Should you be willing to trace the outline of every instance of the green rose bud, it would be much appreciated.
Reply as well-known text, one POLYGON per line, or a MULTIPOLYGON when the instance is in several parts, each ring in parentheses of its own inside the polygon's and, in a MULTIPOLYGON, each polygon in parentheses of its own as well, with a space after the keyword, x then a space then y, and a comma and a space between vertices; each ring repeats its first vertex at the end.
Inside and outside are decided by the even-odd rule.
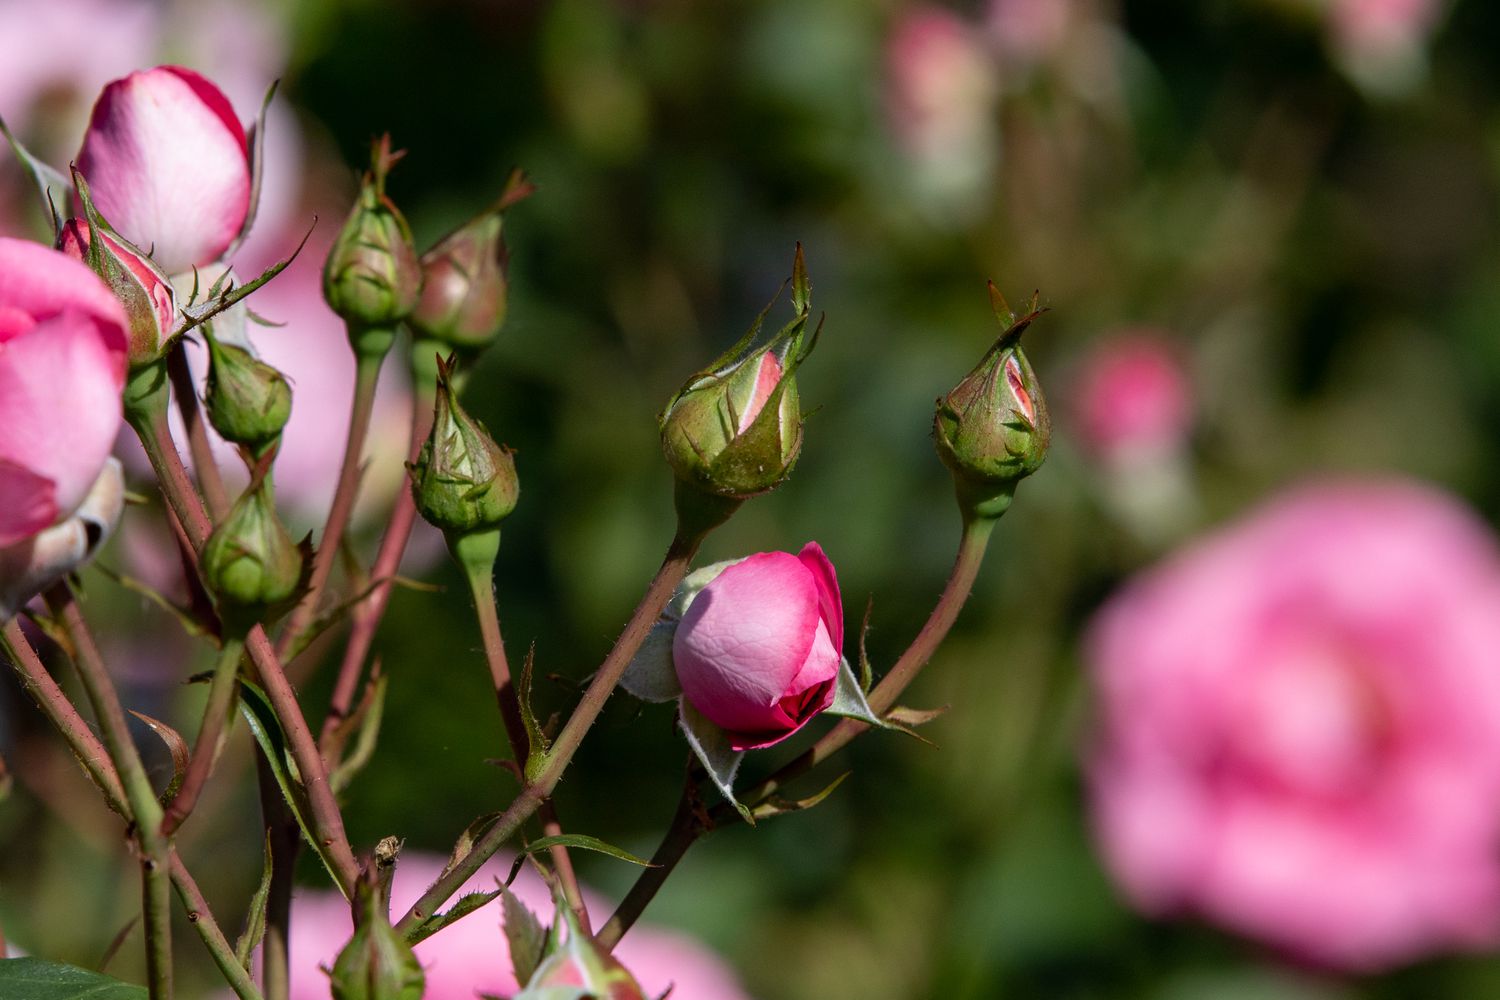
POLYGON ((389 883, 396 850, 386 838, 377 849, 376 856, 356 882, 354 906, 356 929, 351 939, 340 952, 330 973, 332 996, 335 1000, 423 1000, 425 976, 410 945, 393 929, 388 916, 389 883))
POLYGON ((507 312, 507 253, 503 237, 503 211, 532 193, 535 188, 516 170, 496 204, 442 239, 421 258, 423 284, 420 298, 409 319, 416 334, 461 349, 476 350, 488 345, 499 333, 507 312))
POLYGON ((292 397, 290 385, 281 372, 258 359, 245 348, 221 342, 209 332, 206 337, 210 355, 210 367, 206 388, 206 403, 210 423, 224 439, 258 452, 277 439, 290 416, 292 397))
POLYGON ((262 469, 258 477, 238 500, 204 545, 201 561, 205 585, 219 602, 221 614, 238 620, 259 621, 272 612, 283 610, 293 602, 302 584, 306 552, 292 541, 276 512, 270 484, 262 469))
POLYGON ((358 351, 388 349, 394 325, 406 317, 417 303, 422 281, 421 269, 406 219, 385 193, 385 181, 390 169, 404 153, 390 151, 389 136, 384 136, 373 146, 371 170, 364 176, 356 203, 329 253, 323 274, 324 297, 336 313, 348 323, 358 351), (372 335, 372 343, 363 346, 359 337, 368 330, 372 335))
POLYGON ((626 968, 579 926, 576 916, 559 893, 553 892, 557 916, 548 935, 545 956, 525 984, 525 988, 513 1000, 561 1000, 565 997, 590 998, 597 1000, 647 1000, 642 987, 626 968))
POLYGON ((979 514, 993 517, 1004 510, 1018 482, 1041 467, 1050 442, 1050 421, 1046 404, 1032 367, 1020 345, 1020 336, 1041 313, 1034 296, 1025 315, 1017 317, 991 282, 991 300, 1004 332, 974 369, 955 388, 937 401, 932 435, 939 455, 954 476, 962 502, 979 514))
POLYGON ((711 365, 693 376, 668 404, 659 421, 665 455, 680 483, 710 496, 736 501, 769 491, 787 479, 799 453, 802 437, 802 421, 794 373, 811 351, 817 337, 804 338, 810 307, 810 288, 799 243, 794 266, 793 289, 794 319, 762 346, 752 348, 766 314, 762 313, 745 337, 711 365))
POLYGON ((456 535, 495 528, 514 508, 518 500, 519 486, 511 452, 494 441, 482 424, 470 417, 459 404, 453 382, 452 362, 439 362, 433 428, 415 463, 409 466, 413 495, 418 512, 452 540, 456 535))

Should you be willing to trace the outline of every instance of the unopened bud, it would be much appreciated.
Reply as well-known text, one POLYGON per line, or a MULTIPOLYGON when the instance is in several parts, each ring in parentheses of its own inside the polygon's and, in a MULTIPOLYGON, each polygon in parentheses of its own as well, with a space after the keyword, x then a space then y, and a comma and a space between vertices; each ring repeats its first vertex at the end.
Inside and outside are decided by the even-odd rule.
POLYGON ((721 498, 740 500, 771 490, 787 478, 799 454, 802 437, 802 421, 794 373, 813 348, 816 336, 806 340, 806 325, 809 315, 808 285, 800 244, 795 262, 793 302, 797 316, 759 348, 754 346, 764 312, 744 338, 706 369, 697 374, 674 396, 659 419, 665 455, 680 482, 697 490, 721 498))
POLYGON ((415 333, 456 348, 472 350, 486 346, 498 335, 507 313, 507 253, 503 238, 503 210, 533 192, 530 184, 517 171, 496 204, 443 238, 421 258, 423 282, 420 298, 409 319, 415 333))
POLYGON ((92 238, 93 230, 87 221, 75 219, 67 221, 58 237, 57 250, 82 261, 103 278, 124 308, 129 321, 128 359, 132 367, 148 363, 162 356, 176 327, 176 298, 171 282, 146 254, 106 228, 100 227, 102 236, 97 242, 92 238))
POLYGON ((389 871, 381 872, 379 862, 371 865, 356 883, 354 904, 356 927, 353 937, 340 952, 330 973, 333 1000, 422 1000, 425 987, 425 976, 410 945, 391 925, 387 911, 387 889, 381 882, 389 878, 389 871))
POLYGON ((439 362, 433 427, 416 460, 409 469, 417 512, 452 539, 456 535, 495 528, 515 508, 520 490, 511 451, 496 443, 481 423, 467 414, 458 402, 450 363, 439 362))
MULTIPOLYGON (((325 299, 337 314, 346 321, 356 339, 365 330, 386 332, 410 313, 418 300, 423 276, 406 219, 384 191, 388 172, 402 154, 390 151, 388 135, 373 146, 371 170, 365 174, 357 200, 327 258, 323 275, 325 299)), ((381 354, 389 345, 389 336, 382 337, 381 354)))
POLYGON ((272 612, 284 609, 296 596, 303 581, 305 553, 291 538, 276 512, 269 480, 262 477, 245 491, 206 542, 202 554, 202 566, 205 585, 218 601, 222 612, 229 612, 238 617, 259 620, 272 612))
POLYGON ((558 917, 549 936, 546 955, 527 982, 525 990, 515 996, 514 1000, 551 1000, 556 997, 573 996, 598 1000, 645 1000, 645 993, 633 975, 589 934, 581 929, 573 912, 558 893, 554 893, 558 917), (574 987, 577 992, 569 993, 558 988, 574 987), (564 928, 568 931, 566 939, 561 936, 564 928))
POLYGON ((975 506, 975 512, 992 516, 1004 511, 1017 483, 1035 471, 1044 461, 1050 440, 1050 419, 1040 386, 1020 344, 1020 336, 1041 313, 1034 297, 1026 314, 1016 318, 992 283, 990 289, 995 312, 1005 330, 980 362, 954 389, 937 401, 933 433, 938 454, 954 475, 963 503, 975 506))
POLYGON ((278 438, 290 415, 292 396, 289 382, 280 371, 258 359, 245 348, 221 341, 211 335, 207 337, 210 355, 210 369, 206 386, 207 411, 211 424, 224 439, 258 452, 278 438))

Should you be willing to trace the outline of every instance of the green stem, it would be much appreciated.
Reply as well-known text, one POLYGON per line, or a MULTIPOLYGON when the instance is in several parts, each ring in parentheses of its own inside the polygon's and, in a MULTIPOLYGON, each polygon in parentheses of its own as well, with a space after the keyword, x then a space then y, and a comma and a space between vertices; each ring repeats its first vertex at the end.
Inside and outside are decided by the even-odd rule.
POLYGON ((227 724, 232 723, 237 686, 238 667, 244 653, 244 642, 240 638, 225 636, 212 676, 207 702, 197 738, 181 786, 165 812, 162 822, 162 833, 168 836, 174 833, 191 812, 212 769, 221 736, 227 724))
MULTIPOLYGON (((460 559, 472 595, 484 649, 504 726, 519 771, 524 774, 531 749, 518 698, 511 678, 498 616, 493 586, 494 554, 487 559, 460 559)), ((585 930, 590 927, 589 915, 569 852, 565 846, 559 845, 551 849, 550 856, 562 885, 566 901, 585 930)), ((559 836, 563 831, 553 803, 549 798, 540 807, 545 836, 559 836)))
POLYGON ((284 658, 312 621, 338 555, 342 538, 357 498, 364 446, 370 423, 383 354, 357 353, 355 388, 344 456, 333 501, 315 553, 307 592, 292 614, 276 642, 277 655, 284 658))
MULTIPOLYGON (((0 646, 6 651, 23 687, 64 738, 77 759, 81 762, 113 811, 128 819, 129 809, 122 786, 106 749, 47 671, 17 623, 11 620, 0 634, 0 646)), ((240 1000, 262 1000, 261 994, 238 961, 232 948, 217 924, 200 890, 175 850, 170 848, 171 880, 187 912, 189 921, 209 951, 215 963, 240 1000)))
POLYGON ((217 461, 213 454, 183 345, 180 339, 168 354, 168 372, 174 397, 186 431, 197 479, 211 516, 216 522, 229 511, 229 502, 217 461))
POLYGON ((651 867, 644 869, 609 919, 594 937, 605 950, 612 950, 638 919, 696 840, 707 831, 705 814, 697 790, 698 775, 690 768, 674 816, 666 834, 651 859, 651 867))
POLYGON ((45 597, 49 610, 62 622, 72 646, 77 671, 100 724, 104 745, 121 779, 140 850, 148 984, 152 1000, 171 1000, 172 974, 170 920, 170 841, 160 834, 161 808, 129 731, 125 715, 112 682, 69 586, 62 582, 47 590, 45 597))
POLYGON ((537 774, 462 860, 433 884, 396 924, 396 929, 409 936, 470 878, 541 806, 556 786, 590 726, 595 721, 623 673, 683 577, 704 535, 679 530, 668 550, 667 555, 619 638, 594 676, 583 697, 552 746, 537 774))

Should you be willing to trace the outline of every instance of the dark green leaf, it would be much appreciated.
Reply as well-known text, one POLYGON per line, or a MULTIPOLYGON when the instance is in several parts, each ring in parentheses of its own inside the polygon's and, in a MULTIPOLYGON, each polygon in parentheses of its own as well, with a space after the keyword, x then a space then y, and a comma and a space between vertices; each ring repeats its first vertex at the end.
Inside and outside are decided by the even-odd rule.
POLYGON ((527 985, 541 960, 546 942, 547 931, 532 911, 513 893, 507 892, 502 895, 503 927, 508 943, 514 973, 518 984, 523 988, 527 985))
POLYGON ((251 901, 244 928, 236 943, 235 950, 236 958, 247 972, 251 971, 253 952, 260 944, 265 932, 268 901, 273 872, 273 854, 269 829, 265 837, 263 869, 261 879, 251 901))
POLYGON ((72 966, 30 957, 0 960, 0 996, 10 1000, 150 1000, 145 988, 72 966))
POLYGON ((536 854, 558 846, 588 850, 605 854, 620 860, 643 867, 656 867, 651 862, 592 836, 573 834, 563 834, 541 838, 528 843, 523 849, 524 854, 536 854))

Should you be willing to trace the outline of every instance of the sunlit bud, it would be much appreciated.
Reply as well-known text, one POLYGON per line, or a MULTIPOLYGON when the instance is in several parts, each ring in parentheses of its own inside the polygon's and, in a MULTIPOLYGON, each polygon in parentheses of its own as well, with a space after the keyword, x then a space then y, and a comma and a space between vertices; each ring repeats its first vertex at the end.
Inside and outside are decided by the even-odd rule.
POLYGON ((259 620, 271 613, 285 608, 297 594, 303 579, 306 552, 293 542, 276 512, 269 480, 263 477, 248 488, 205 543, 202 555, 203 582, 219 602, 221 613, 240 619, 259 620))
POLYGON ((208 341, 210 356, 210 368, 206 388, 207 411, 212 426, 224 439, 258 451, 278 438, 290 415, 292 395, 288 380, 280 371, 260 360, 244 348, 209 336, 208 341))
POLYGON ((481 423, 469 416, 458 403, 451 363, 439 362, 434 424, 416 462, 409 467, 414 500, 419 514, 450 536, 496 527, 516 506, 519 491, 514 462, 509 450, 496 443, 481 423))

